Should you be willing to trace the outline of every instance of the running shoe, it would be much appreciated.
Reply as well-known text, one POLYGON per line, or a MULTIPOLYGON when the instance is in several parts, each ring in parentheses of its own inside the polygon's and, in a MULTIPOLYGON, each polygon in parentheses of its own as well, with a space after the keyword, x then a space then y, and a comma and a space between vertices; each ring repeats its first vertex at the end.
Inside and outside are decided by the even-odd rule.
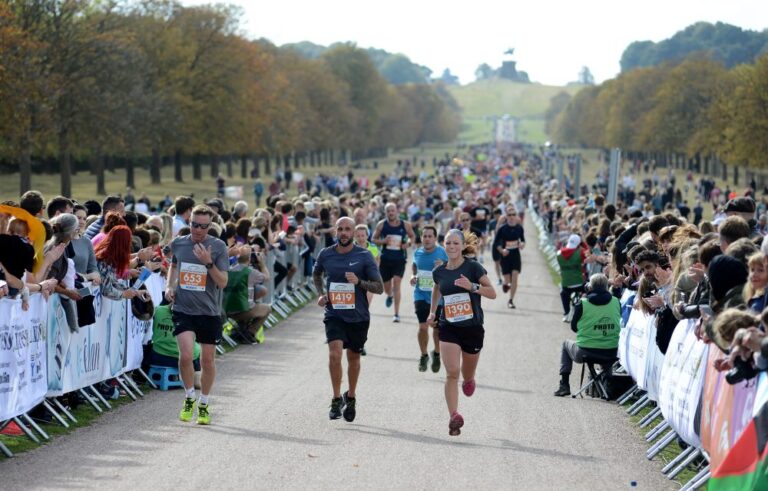
POLYGON ((255 334, 255 339, 257 343, 261 344, 265 342, 264 326, 262 325, 261 325, 255 334))
POLYGON ((463 417, 456 411, 451 415, 449 422, 449 436, 458 436, 461 432, 460 428, 463 427, 464 423, 463 417))
POLYGON ((388 295, 385 301, 385 306, 388 308, 392 306, 393 302, 393 297, 388 295))
POLYGON ((185 398, 184 405, 179 415, 179 419, 184 422, 190 422, 194 414, 195 404, 196 406, 196 400, 193 398, 185 398))
POLYGON ((511 287, 510 284, 506 283, 504 285, 503 283, 502 289, 504 293, 508 293, 511 287))
POLYGON ((516 307, 512 299, 510 299, 507 304, 508 308, 513 309, 517 308, 516 307))
POLYGON ((462 390, 465 396, 470 397, 474 394, 476 388, 476 384, 474 379, 469 379, 471 380, 465 380, 462 384, 462 390))
POLYGON ((202 425, 210 425, 210 420, 209 405, 200 403, 198 406, 197 424, 202 425))
POLYGON ((431 369, 433 373, 437 373, 440 371, 441 365, 440 353, 435 351, 432 351, 432 360, 431 369))
POLYGON ((396 315, 393 316, 393 322, 396 323, 400 323, 400 316, 396 314, 396 315))
POLYGON ((418 368, 419 372, 426 372, 429 359, 429 358, 428 354, 422 354, 419 361, 419 365, 418 368))
POLYGON ((348 422, 353 422, 355 418, 356 414, 356 398, 350 398, 347 390, 342 396, 344 406, 343 415, 344 419, 348 422))
POLYGON ((342 397, 337 398, 333 398, 331 404, 331 409, 329 413, 329 419, 333 420, 338 419, 342 416, 342 410, 344 406, 344 402, 342 397))

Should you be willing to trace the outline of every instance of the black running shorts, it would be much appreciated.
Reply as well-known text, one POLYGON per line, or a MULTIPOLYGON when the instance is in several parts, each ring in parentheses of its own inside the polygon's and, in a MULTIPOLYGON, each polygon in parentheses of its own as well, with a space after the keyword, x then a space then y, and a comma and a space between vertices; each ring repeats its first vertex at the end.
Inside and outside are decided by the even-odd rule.
POLYGON ((196 341, 201 344, 209 344, 216 345, 220 343, 222 338, 222 320, 220 316, 193 315, 172 311, 172 317, 174 328, 173 335, 178 336, 181 332, 191 331, 195 333, 196 341))
POLYGON ((345 348, 357 353, 361 353, 367 340, 367 335, 369 327, 369 321, 359 322, 348 322, 335 318, 328 318, 324 320, 325 326, 327 342, 338 341, 342 341, 344 350, 345 348))
MULTIPOLYGON (((430 312, 431 305, 427 301, 419 300, 415 302, 415 311, 419 324, 426 323, 430 312)), ((442 305, 438 305, 436 312, 436 318, 439 320, 442 308, 442 305)))
POLYGON ((484 327, 456 327, 447 322, 441 322, 439 330, 439 340, 443 342, 456 344, 460 346, 462 351, 469 354, 478 354, 481 350, 483 346, 484 336, 484 327))
POLYGON ((508 255, 506 257, 502 257, 500 262, 502 273, 503 275, 511 274, 512 270, 513 271, 521 272, 521 257, 519 249, 510 250, 508 255))
POLYGON ((386 282, 390 280, 395 276, 402 278, 404 275, 406 264, 406 259, 400 259, 395 260, 391 259, 388 259, 381 255, 381 260, 379 268, 382 277, 382 281, 386 282))

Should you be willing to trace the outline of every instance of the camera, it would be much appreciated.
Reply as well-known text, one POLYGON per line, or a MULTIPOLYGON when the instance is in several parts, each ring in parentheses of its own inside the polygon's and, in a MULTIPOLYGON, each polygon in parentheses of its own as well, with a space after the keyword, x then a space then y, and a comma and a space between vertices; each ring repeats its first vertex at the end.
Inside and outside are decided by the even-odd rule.
POLYGON ((734 385, 745 380, 750 380, 759 374, 758 370, 750 363, 739 357, 736 357, 733 368, 726 373, 725 378, 730 385, 734 385))

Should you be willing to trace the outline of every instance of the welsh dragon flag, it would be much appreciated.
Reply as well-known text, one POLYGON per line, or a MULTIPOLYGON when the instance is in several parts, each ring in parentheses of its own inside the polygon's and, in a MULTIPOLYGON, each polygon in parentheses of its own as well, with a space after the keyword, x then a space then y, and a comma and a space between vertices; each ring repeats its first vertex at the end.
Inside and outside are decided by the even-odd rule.
POLYGON ((717 491, 732 490, 768 490, 768 402, 766 398, 768 387, 765 374, 761 374, 756 400, 754 417, 744 430, 725 458, 717 468, 712 471, 712 475, 708 483, 708 489, 717 491))

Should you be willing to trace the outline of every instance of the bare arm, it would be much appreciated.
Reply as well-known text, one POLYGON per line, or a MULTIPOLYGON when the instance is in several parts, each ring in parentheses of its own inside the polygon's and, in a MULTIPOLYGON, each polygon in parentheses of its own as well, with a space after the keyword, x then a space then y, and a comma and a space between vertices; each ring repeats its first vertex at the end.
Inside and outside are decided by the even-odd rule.
POLYGON ((485 275, 479 279, 480 287, 475 293, 492 300, 496 298, 496 291, 487 275, 485 275))
POLYGON ((381 233, 383 226, 384 221, 382 220, 377 224, 375 229, 372 235, 371 242, 377 245, 386 245, 386 238, 380 238, 381 233))
POLYGON ((317 291, 319 296, 325 296, 324 284, 323 277, 323 273, 318 271, 313 271, 312 277, 313 283, 317 291))
POLYGON ((439 290, 439 286, 436 282, 433 287, 431 299, 430 312, 433 316, 436 312, 441 295, 439 290))
POLYGON ((404 226, 407 234, 409 238, 409 242, 408 246, 415 245, 416 243, 416 238, 415 233, 414 233, 412 224, 409 222, 404 222, 404 226))

